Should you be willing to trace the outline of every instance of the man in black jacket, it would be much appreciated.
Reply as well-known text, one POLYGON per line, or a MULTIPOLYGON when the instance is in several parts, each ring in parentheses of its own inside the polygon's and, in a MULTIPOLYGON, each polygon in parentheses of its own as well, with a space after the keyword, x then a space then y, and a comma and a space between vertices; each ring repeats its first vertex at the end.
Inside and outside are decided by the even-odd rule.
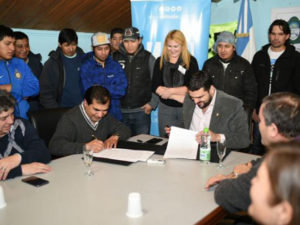
POLYGON ((121 109, 124 123, 131 128, 131 132, 133 136, 139 134, 148 134, 150 130, 150 114, 153 108, 157 107, 158 101, 158 97, 152 93, 151 84, 152 86, 152 76, 155 59, 152 54, 144 49, 142 42, 142 38, 138 29, 134 27, 124 29, 123 42, 120 46, 120 50, 113 54, 113 59, 119 62, 124 70, 128 81, 128 86, 127 93, 121 100, 121 109))
POLYGON ((215 50, 217 53, 217 55, 209 59, 204 63, 203 70, 207 72, 213 79, 215 87, 219 90, 221 90, 230 95, 237 97, 243 101, 243 105, 249 116, 251 115, 256 103, 257 90, 256 83, 253 71, 249 62, 245 59, 237 55, 235 49, 235 39, 233 34, 227 31, 219 33, 215 46, 215 50))
MULTIPOLYGON (((289 25, 286 21, 278 19, 274 21, 270 26, 268 31, 270 43, 262 47, 262 49, 256 53, 252 61, 252 65, 258 86, 258 95, 256 107, 252 117, 254 121, 258 122, 258 117, 257 113, 263 98, 272 93, 286 91, 300 95, 300 53, 295 50, 295 47, 289 44, 290 33, 291 33, 289 25)), ((260 145, 260 137, 256 123, 256 127, 254 137, 254 145, 257 149, 252 153, 259 153, 262 151, 260 145)))
POLYGON ((17 57, 23 59, 28 65, 32 71, 35 76, 39 79, 40 75, 42 71, 43 66, 41 62, 41 55, 39 54, 35 54, 30 51, 29 39, 27 35, 24 33, 19 31, 15 31, 17 32, 14 32, 14 37, 16 41, 15 44, 15 57, 17 57))
POLYGON ((81 56, 84 52, 77 46, 78 38, 76 33, 73 29, 65 28, 60 31, 58 41, 59 41, 59 45, 56 51, 51 51, 49 54, 49 58, 44 65, 40 79, 40 102, 43 107, 47 108, 68 107, 72 107, 76 105, 80 104, 83 99, 83 91, 81 85, 80 78, 81 56))
MULTIPOLYGON (((30 51, 30 47, 29 40, 28 36, 24 33, 19 31, 15 31, 17 32, 14 32, 14 37, 16 41, 15 44, 15 56, 24 60, 30 68, 34 75, 39 79, 41 73, 43 68, 43 66, 41 62, 41 55, 39 54, 35 54, 30 51)), ((29 112, 30 111, 35 111, 39 110, 39 100, 38 96, 33 96, 28 98, 28 102, 30 106, 29 112)))

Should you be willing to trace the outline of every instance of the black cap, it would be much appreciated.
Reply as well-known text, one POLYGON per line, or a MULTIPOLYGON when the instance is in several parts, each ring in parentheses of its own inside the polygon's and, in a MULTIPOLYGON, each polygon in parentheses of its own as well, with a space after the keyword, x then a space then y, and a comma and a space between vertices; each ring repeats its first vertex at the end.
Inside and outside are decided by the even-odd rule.
POLYGON ((123 40, 135 40, 140 38, 140 33, 138 29, 134 27, 128 27, 130 28, 126 28, 124 31, 123 36, 123 40))

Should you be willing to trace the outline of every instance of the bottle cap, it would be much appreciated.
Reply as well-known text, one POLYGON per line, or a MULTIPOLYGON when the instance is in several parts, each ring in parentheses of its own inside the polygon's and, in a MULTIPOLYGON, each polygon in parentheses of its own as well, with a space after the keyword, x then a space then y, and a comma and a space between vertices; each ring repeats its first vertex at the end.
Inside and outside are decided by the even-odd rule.
POLYGON ((207 127, 203 129, 204 134, 205 133, 209 133, 209 127, 208 129, 207 127))

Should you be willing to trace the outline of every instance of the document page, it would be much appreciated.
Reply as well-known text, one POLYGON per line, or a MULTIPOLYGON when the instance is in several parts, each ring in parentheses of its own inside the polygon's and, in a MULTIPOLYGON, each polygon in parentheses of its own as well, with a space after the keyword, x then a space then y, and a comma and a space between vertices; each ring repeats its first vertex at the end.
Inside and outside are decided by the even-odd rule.
POLYGON ((133 150, 118 148, 114 148, 112 149, 106 149, 99 152, 93 154, 94 157, 105 158, 117 160, 132 162, 143 161, 147 161, 154 153, 154 151, 147 151, 133 150))
POLYGON ((196 140, 196 136, 197 132, 185 129, 172 126, 166 151, 164 157, 165 158, 181 158, 192 159, 196 159, 198 146, 198 142, 196 140))

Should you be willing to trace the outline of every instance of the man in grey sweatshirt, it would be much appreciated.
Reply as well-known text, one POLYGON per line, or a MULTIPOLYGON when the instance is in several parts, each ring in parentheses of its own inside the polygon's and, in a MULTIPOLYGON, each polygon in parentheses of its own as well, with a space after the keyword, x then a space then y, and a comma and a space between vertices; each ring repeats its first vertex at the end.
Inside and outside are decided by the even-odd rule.
POLYGON ((108 112, 110 104, 110 95, 107 89, 101 86, 91 86, 85 93, 84 99, 82 103, 65 113, 59 122, 49 145, 50 150, 52 155, 62 156, 82 153, 83 148, 97 152, 103 149, 108 148, 116 147, 118 140, 125 140, 130 137, 130 130, 122 123, 112 117, 108 112))

